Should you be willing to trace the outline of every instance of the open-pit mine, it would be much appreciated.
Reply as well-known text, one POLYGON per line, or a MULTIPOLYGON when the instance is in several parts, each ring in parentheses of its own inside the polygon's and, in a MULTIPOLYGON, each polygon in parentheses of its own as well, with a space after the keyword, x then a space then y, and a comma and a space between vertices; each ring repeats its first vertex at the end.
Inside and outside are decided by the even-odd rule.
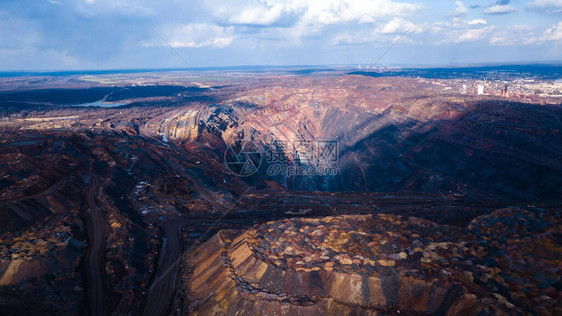
POLYGON ((7 75, 0 77, 0 314, 9 315, 147 315, 562 315, 562 98, 561 67, 544 67, 537 76, 479 70, 395 70, 313 69, 207 70, 195 74, 183 71, 7 75))

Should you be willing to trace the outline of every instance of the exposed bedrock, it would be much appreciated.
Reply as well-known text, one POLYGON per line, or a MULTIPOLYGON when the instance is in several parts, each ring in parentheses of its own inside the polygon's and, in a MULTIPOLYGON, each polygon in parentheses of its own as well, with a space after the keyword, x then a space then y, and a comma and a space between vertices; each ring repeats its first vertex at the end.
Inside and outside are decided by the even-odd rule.
POLYGON ((541 213, 505 209, 474 219, 466 228, 438 225, 427 220, 390 215, 343 216, 308 219, 289 219, 261 224, 245 232, 222 231, 189 256, 187 263, 192 269, 184 286, 190 300, 181 307, 202 314, 228 315, 236 312, 243 315, 260 314, 307 315, 322 314, 342 314, 380 315, 404 312, 411 314, 476 314, 483 312, 502 314, 519 314, 530 310, 554 313, 562 309, 556 288, 560 286, 560 257, 554 254, 562 249, 556 234, 561 225, 559 217, 541 213))
POLYGON ((174 111, 167 119, 159 118, 159 133, 167 134, 167 139, 181 142, 191 150, 205 150, 214 159, 222 159, 226 146, 241 140, 253 142, 265 153, 272 149, 271 144, 281 141, 289 146, 282 152, 289 165, 311 167, 317 162, 298 159, 299 151, 297 142, 337 141, 337 159, 326 166, 336 168, 336 174, 308 175, 267 174, 267 169, 270 165, 265 154, 263 164, 251 181, 257 178, 273 180, 282 187, 293 190, 388 192, 409 191, 472 197, 490 197, 524 201, 557 199, 562 193, 562 143, 559 136, 562 113, 561 107, 519 103, 506 100, 479 99, 469 96, 434 95, 422 89, 417 81, 407 79, 395 80, 386 78, 366 80, 362 86, 350 87, 354 80, 348 78, 339 83, 332 82, 323 90, 314 86, 328 84, 320 80, 300 79, 298 83, 281 81, 276 87, 266 85, 244 90, 231 98, 211 106, 194 106, 174 111), (394 87, 390 92, 384 87, 394 87), (422 94, 414 98, 413 93, 422 94))

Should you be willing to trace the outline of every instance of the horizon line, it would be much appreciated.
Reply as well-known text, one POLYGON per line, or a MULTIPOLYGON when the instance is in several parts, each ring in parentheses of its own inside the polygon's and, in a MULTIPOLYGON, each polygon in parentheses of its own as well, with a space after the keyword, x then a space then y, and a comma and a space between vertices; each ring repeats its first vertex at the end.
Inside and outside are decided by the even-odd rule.
POLYGON ((77 73, 75 74, 86 73, 107 72, 108 74, 112 72, 129 72, 129 73, 182 71, 191 72, 194 70, 208 71, 213 70, 224 70, 233 69, 244 70, 274 68, 316 68, 320 67, 331 68, 352 68, 362 66, 373 69, 388 68, 452 68, 475 67, 519 66, 531 66, 535 65, 550 66, 562 66, 562 60, 553 60, 551 61, 528 61, 484 62, 453 63, 437 64, 400 64, 396 63, 381 65, 372 65, 368 63, 340 64, 320 64, 310 65, 306 64, 298 65, 276 65, 272 64, 254 65, 207 66, 197 67, 193 67, 193 70, 186 67, 138 68, 111 68, 87 69, 58 69, 6 70, 0 70, 0 74, 46 74, 77 73))

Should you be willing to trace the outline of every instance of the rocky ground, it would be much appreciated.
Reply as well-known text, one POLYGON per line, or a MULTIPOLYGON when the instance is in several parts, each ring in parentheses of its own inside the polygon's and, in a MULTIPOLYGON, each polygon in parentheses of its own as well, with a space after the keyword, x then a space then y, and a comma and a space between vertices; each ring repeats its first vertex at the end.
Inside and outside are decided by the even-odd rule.
POLYGON ((470 92, 476 81, 367 77, 336 72, 329 75, 262 74, 254 76, 230 77, 204 85, 163 74, 134 81, 138 73, 112 82, 89 77, 53 77, 45 81, 22 78, 0 80, 0 314, 18 315, 29 309, 36 314, 74 314, 85 309, 91 314, 169 314, 175 310, 205 312, 213 301, 205 297, 192 298, 190 273, 177 274, 193 262, 177 260, 197 245, 210 239, 209 249, 217 249, 203 266, 212 272, 202 291, 223 282, 240 290, 219 298, 218 312, 232 308, 264 310, 263 302, 295 312, 360 310, 382 312, 414 311, 425 313, 472 307, 476 310, 557 312, 560 289, 555 267, 560 257, 554 226, 561 203, 562 176, 560 130, 562 115, 559 98, 522 90, 523 96, 500 94, 478 96, 470 92), (290 167, 314 167, 293 144, 328 140, 337 141, 336 175, 269 175, 267 155, 254 175, 242 178, 227 170, 224 153, 228 145, 239 146, 243 140, 250 140, 260 151, 272 150, 271 144, 286 142, 291 145, 279 153, 290 167), (401 280, 413 280, 420 295, 408 299, 401 280), (238 258, 250 253, 256 267, 240 272, 238 258), (357 282, 372 277, 374 282, 359 288, 346 286, 348 276, 357 282), (503 224, 507 232, 500 234, 503 220, 519 224, 521 238, 513 236, 514 224, 503 224), (505 215, 490 212, 505 207, 528 210, 505 215), (286 289, 270 288, 288 271, 286 289), (238 243, 234 232, 215 233, 225 229, 245 231, 238 243), (461 294, 463 301, 455 305, 446 298, 461 294), (263 271, 271 283, 256 283, 263 271), (256 295, 262 299, 248 304, 256 295), (471 303, 483 299, 483 306, 471 303))
POLYGON ((185 294, 178 304, 179 310, 196 314, 230 315, 236 311, 245 314, 275 314, 298 315, 355 313, 369 315, 408 313, 421 314, 474 315, 478 314, 513 315, 535 314, 554 315, 561 313, 562 246, 560 239, 562 224, 559 213, 550 213, 538 210, 523 210, 501 209, 488 215, 477 217, 466 227, 439 225, 424 219, 391 215, 339 216, 316 218, 289 219, 264 223, 242 232, 223 231, 186 258, 185 294))

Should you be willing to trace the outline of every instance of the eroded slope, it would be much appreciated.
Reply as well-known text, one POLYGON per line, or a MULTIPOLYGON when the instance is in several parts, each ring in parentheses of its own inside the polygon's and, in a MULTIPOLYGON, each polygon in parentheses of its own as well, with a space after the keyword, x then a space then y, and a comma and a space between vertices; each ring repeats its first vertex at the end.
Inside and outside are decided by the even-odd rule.
POLYGON ((487 313, 512 315, 530 312, 555 314, 560 312, 561 246, 559 236, 562 223, 558 214, 503 209, 475 219, 465 228, 438 225, 423 219, 381 214, 377 216, 348 216, 285 220, 265 223, 243 232, 222 231, 186 258, 187 273, 184 277, 185 298, 179 308, 195 314, 229 315, 235 313, 244 315, 259 314, 293 315, 338 314, 382 315, 404 312, 411 314, 445 314, 450 315, 487 313))

